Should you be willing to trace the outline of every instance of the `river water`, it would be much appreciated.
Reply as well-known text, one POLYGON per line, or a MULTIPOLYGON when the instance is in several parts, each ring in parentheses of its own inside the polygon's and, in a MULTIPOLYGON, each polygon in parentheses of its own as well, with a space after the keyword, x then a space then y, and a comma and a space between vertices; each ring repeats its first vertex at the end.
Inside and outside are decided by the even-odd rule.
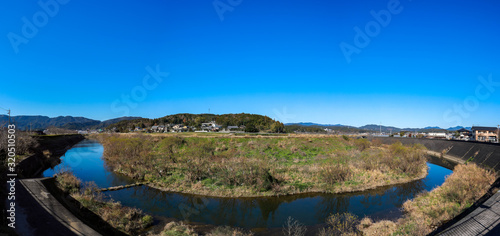
MULTIPOLYGON (((245 198, 225 198, 209 197, 160 191, 146 186, 141 186, 115 191, 105 192, 106 195, 126 206, 139 208, 151 215, 213 225, 227 225, 248 228, 269 228, 282 227, 287 218, 291 216, 305 225, 315 225, 322 224, 329 215, 338 212, 349 212, 360 217, 369 216, 373 219, 394 219, 401 216, 401 206, 406 200, 414 198, 417 194, 423 191, 430 191, 444 182, 446 176, 452 174, 451 170, 435 164, 427 163, 430 172, 426 178, 408 183, 355 193, 339 194, 302 194, 289 196, 245 198)), ((52 169, 48 169, 42 173, 44 177, 51 177, 61 168, 72 170, 74 174, 84 182, 93 181, 101 188, 133 183, 133 180, 125 176, 113 173, 106 165, 102 157, 103 153, 103 146, 94 140, 85 140, 72 147, 61 159, 61 163, 52 169)))

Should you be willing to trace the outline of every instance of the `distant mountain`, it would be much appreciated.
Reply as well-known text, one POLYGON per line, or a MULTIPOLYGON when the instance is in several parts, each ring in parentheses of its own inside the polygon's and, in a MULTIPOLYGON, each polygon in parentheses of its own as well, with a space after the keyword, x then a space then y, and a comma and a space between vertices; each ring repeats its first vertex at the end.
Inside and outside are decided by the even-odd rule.
POLYGON ((461 126, 457 126, 455 127, 451 127, 446 130, 450 131, 454 131, 458 130, 463 129, 471 130, 472 127, 465 127, 461 126))
MULTIPOLYGON (((74 130, 83 129, 101 128, 120 121, 125 120, 137 119, 141 117, 123 117, 104 121, 104 122, 83 117, 64 116, 60 116, 51 118, 47 116, 12 116, 11 120, 16 126, 16 128, 23 130, 29 129, 34 130, 42 130, 52 126, 74 130)), ((0 115, 0 127, 4 127, 8 122, 8 115, 0 115)))
POLYGON ((293 125, 306 126, 310 126, 327 127, 332 127, 341 126, 345 126, 347 125, 335 124, 320 124, 309 122, 302 122, 298 123, 287 123, 284 125, 293 125))
POLYGON ((422 129, 442 129, 442 128, 435 126, 433 127, 429 126, 422 129))
POLYGON ((123 121, 127 121, 131 120, 142 119, 142 117, 119 117, 121 118, 116 118, 103 121, 101 123, 99 126, 99 128, 106 127, 113 124, 123 121))
POLYGON ((284 125, 289 126, 293 126, 296 131, 301 129, 297 127, 304 127, 327 128, 331 128, 334 130, 344 131, 351 132, 356 132, 371 131, 380 132, 380 130, 385 133, 397 133, 401 131, 432 132, 439 132, 454 131, 463 128, 471 130, 471 127, 464 127, 460 126, 452 127, 446 129, 436 126, 430 126, 423 128, 401 128, 390 126, 386 126, 374 124, 365 125, 360 127, 348 126, 340 124, 333 125, 327 124, 320 124, 308 122, 301 122, 299 123, 288 123, 284 125), (345 128, 342 130, 338 128, 345 128))
POLYGON ((359 127, 360 129, 372 131, 380 131, 387 133, 393 132, 393 133, 401 131, 403 129, 399 128, 390 126, 383 126, 374 124, 370 124, 368 125, 367 125, 359 127))

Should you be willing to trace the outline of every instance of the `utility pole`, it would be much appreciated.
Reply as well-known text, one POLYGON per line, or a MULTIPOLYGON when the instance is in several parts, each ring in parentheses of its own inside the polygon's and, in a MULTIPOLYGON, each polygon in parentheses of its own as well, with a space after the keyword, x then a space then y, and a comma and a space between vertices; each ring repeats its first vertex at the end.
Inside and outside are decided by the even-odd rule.
POLYGON ((497 125, 497 143, 500 143, 500 125, 497 125))
POLYGON ((0 109, 7 111, 7 113, 9 116, 8 121, 10 126, 11 124, 11 110, 9 109, 5 109, 0 107, 0 109))

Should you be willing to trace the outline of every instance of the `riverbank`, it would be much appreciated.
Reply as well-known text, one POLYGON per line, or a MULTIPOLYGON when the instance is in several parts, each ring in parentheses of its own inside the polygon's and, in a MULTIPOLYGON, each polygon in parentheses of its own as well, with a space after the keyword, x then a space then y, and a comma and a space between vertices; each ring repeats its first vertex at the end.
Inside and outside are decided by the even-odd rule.
POLYGON ((403 217, 396 221, 381 221, 373 223, 371 219, 367 218, 360 221, 359 229, 366 235, 427 235, 444 223, 452 219, 463 211, 471 206, 480 198, 487 193, 491 186, 495 181, 497 177, 496 173, 482 168, 473 163, 460 164, 455 167, 453 172, 442 185, 429 192, 424 192, 420 194, 415 198, 407 201, 402 205, 405 213, 403 217))
POLYGON ((112 199, 106 199, 97 186, 92 182, 83 183, 75 176, 70 172, 61 172, 55 177, 54 181, 50 182, 50 188, 58 197, 59 201, 64 203, 68 209, 70 209, 88 224, 96 227, 106 235, 137 235, 144 232, 153 222, 153 217, 144 213, 139 209, 124 206, 112 199))
MULTIPOLYGON (((15 169, 18 179, 34 177, 41 173, 45 169, 58 163, 60 157, 70 148, 85 138, 81 135, 66 135, 44 136, 33 136, 23 132, 18 132, 17 135, 15 163, 16 163, 15 169)), ((0 145, 0 153, 5 159, 1 158, 0 173, 7 173, 7 158, 6 146, 7 140, 5 135, 7 131, 3 131, 0 135, 2 138, 2 145, 0 145)), ((0 199, 7 199, 8 190, 6 186, 7 181, 10 179, 7 175, 2 174, 0 177, 0 199)), ((2 218, 1 223, 0 230, 14 233, 12 228, 6 226, 7 224, 7 220, 2 218)))
POLYGON ((210 138, 170 136, 102 134, 91 137, 98 139, 104 145, 104 157, 107 163, 115 172, 123 174, 139 181, 149 181, 149 186, 166 191, 221 197, 242 197, 275 196, 312 192, 331 193, 358 192, 383 186, 405 183, 424 178, 427 173, 425 147, 418 145, 404 146, 399 143, 391 145, 383 145, 363 139, 352 139, 348 137, 319 137, 313 136, 260 138, 256 137, 214 137, 210 138))
POLYGON ((36 141, 30 149, 31 154, 23 159, 18 163, 16 168, 18 175, 26 178, 38 176, 43 170, 56 165, 60 163, 60 157, 64 155, 67 151, 76 144, 85 139, 85 137, 81 135, 44 135, 42 136, 33 136, 36 141))

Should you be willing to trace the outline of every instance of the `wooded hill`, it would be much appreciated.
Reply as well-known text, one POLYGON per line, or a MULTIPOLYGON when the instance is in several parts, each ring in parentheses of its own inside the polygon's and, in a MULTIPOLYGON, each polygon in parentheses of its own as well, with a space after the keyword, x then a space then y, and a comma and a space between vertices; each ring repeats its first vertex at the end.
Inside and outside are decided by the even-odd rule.
POLYGON ((202 123, 207 123, 213 121, 222 128, 226 128, 229 126, 244 126, 246 132, 272 132, 281 133, 285 131, 285 126, 281 122, 273 120, 269 117, 261 115, 244 113, 236 114, 224 114, 220 115, 212 114, 195 114, 184 113, 180 114, 170 115, 161 118, 151 119, 143 118, 134 120, 122 121, 107 127, 109 129, 116 128, 117 131, 124 132, 137 127, 142 128, 148 128, 156 125, 177 124, 181 124, 197 128, 201 127, 202 123))

